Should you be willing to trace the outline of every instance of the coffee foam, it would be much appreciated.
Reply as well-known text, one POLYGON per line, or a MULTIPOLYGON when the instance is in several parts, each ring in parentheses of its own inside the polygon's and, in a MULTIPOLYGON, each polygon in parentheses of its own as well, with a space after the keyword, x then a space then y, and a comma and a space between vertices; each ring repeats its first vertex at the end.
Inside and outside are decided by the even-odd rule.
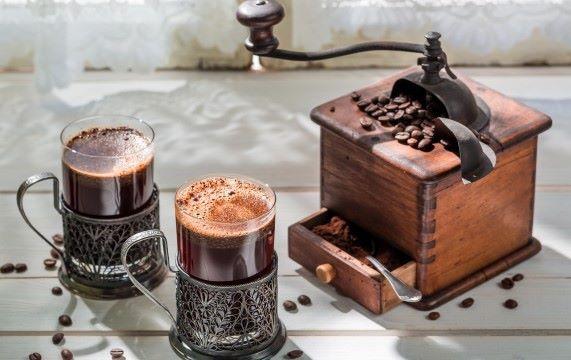
POLYGON ((63 156, 64 163, 77 172, 94 177, 116 177, 142 170, 153 160, 153 149, 150 145, 151 141, 140 132, 134 129, 126 127, 118 127, 114 128, 95 128, 83 131, 72 138, 66 144, 63 156))
POLYGON ((188 185, 177 192, 176 197, 176 216, 178 221, 189 230, 210 237, 234 237, 246 235, 263 227, 273 220, 273 216, 270 212, 274 202, 274 194, 264 186, 242 179, 223 177, 210 177, 188 185))

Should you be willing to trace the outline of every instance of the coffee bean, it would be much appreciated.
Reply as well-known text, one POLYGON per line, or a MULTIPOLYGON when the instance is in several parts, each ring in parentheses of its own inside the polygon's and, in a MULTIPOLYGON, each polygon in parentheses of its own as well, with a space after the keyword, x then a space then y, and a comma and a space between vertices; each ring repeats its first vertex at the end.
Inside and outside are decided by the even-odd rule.
POLYGON ((371 99, 371 103, 373 104, 377 104, 379 100, 379 97, 377 96, 373 96, 371 99))
POLYGON ((289 312, 291 312, 297 310, 297 306, 293 301, 287 300, 283 302, 283 305, 285 310, 289 312))
POLYGON ((432 137, 434 136, 434 132, 431 128, 427 127, 426 127, 422 129, 422 133, 425 135, 430 136, 428 137, 432 137))
POLYGON ((298 298, 298 302, 302 305, 310 305, 311 303, 311 299, 306 295, 300 295, 298 298))
POLYGON ((474 299, 469 297, 469 298, 464 299, 460 304, 460 307, 464 308, 468 308, 472 306, 474 303, 474 299))
POLYGON ((398 141, 404 142, 410 138, 410 134, 407 132, 400 132, 395 135, 395 139, 400 140, 398 141))
POLYGON ((405 128, 406 133, 407 132, 408 132, 412 133, 415 130, 421 130, 418 126, 412 125, 410 125, 405 128))
POLYGON ((72 320, 69 316, 64 314, 64 315, 59 316, 58 320, 60 325, 65 326, 71 326, 72 324, 72 320))
POLYGON ((66 349, 63 349, 61 352, 61 356, 63 360, 69 360, 73 359, 73 354, 70 350, 66 349))
POLYGON ((55 259, 59 259, 60 255, 59 256, 59 252, 54 249, 51 249, 50 251, 50 255, 55 259))
POLYGON ((382 122, 387 122, 391 120, 391 118, 390 117, 385 115, 386 116, 382 116, 378 117, 378 120, 382 122))
POLYGON ((398 109, 402 109, 403 110, 407 108, 411 105, 411 103, 407 101, 407 102, 400 104, 399 103, 398 109))
POLYGON ((505 277, 507 278, 502 279, 500 283, 500 286, 504 289, 510 289, 514 287, 514 283, 512 279, 505 277))
POLYGON ((54 259, 50 258, 43 260, 43 263, 46 269, 51 269, 55 268, 57 261, 54 259))
POLYGON ((510 309, 515 309, 518 305, 517 301, 512 299, 509 299, 505 301, 503 305, 507 308, 510 309))
POLYGON ((520 281, 524 279, 524 275, 520 273, 517 274, 512 277, 513 282, 514 281, 520 281))
POLYGON ((63 340, 64 338, 64 334, 60 332, 55 334, 52 337, 52 343, 56 345, 60 344, 63 340))
POLYGON ((29 354, 28 359, 31 360, 41 360, 42 358, 41 354, 36 352, 29 354))
POLYGON ((414 117, 415 116, 411 115, 405 113, 405 114, 402 119, 408 122, 412 121, 413 119, 414 121, 414 117))
POLYGON ((373 123, 371 119, 371 118, 363 116, 359 120, 362 127, 366 129, 370 129, 372 127, 373 123))
POLYGON ((390 98, 386 96, 382 95, 378 97, 378 102, 383 105, 385 105, 389 103, 390 103, 390 98))
POLYGON ((367 106, 364 110, 365 112, 370 113, 377 111, 380 108, 377 105, 371 104, 367 106))
POLYGON ((411 138, 407 139, 407 144, 412 147, 417 147, 418 143, 418 140, 414 138, 411 138))
POLYGON ((304 354, 302 350, 296 349, 297 350, 293 350, 287 353, 287 357, 290 359, 295 359, 300 357, 304 354))
POLYGON ((420 118, 426 117, 427 113, 426 110, 422 109, 419 109, 417 112, 418 117, 422 117, 420 118))
POLYGON ((419 127, 420 130, 420 126, 422 122, 422 121, 418 119, 417 119, 413 121, 409 124, 411 125, 419 127))
POLYGON ((393 118, 394 120, 395 114, 394 112, 390 112, 390 111, 385 114, 385 115, 391 119, 392 120, 393 118))
POLYGON ((356 92, 352 92, 351 95, 352 100, 355 101, 359 101, 361 97, 361 95, 360 94, 356 92))
POLYGON ((27 265, 24 263, 19 263, 15 264, 14 268, 17 273, 21 273, 27 271, 27 265))
POLYGON ((371 104, 370 100, 366 99, 362 100, 357 103, 357 105, 360 109, 364 109, 365 108, 371 104))
POLYGON ((58 296, 62 295, 63 291, 61 287, 57 286, 56 286, 51 289, 52 294, 58 296))
POLYGON ((382 116, 383 115, 383 111, 382 110, 378 110, 370 114, 373 117, 378 118, 382 116))
POLYGON ((413 100, 412 102, 412 106, 413 106, 418 109, 421 109, 422 107, 422 106, 421 102, 417 100, 413 100))
POLYGON ((434 129, 435 125, 431 122, 428 120, 424 120, 421 122, 421 126, 424 128, 427 127, 433 129, 434 129))
POLYGON ((124 353, 123 349, 119 348, 114 348, 110 350, 110 354, 112 358, 113 359, 117 359, 122 357, 124 353))
POLYGON ((404 110, 398 110, 395 115, 394 118, 394 120, 398 120, 402 118, 405 114, 404 110))
POLYGON ((423 139, 419 141, 418 146, 419 149, 425 149, 429 148, 432 144, 432 140, 427 138, 423 138, 423 139))
POLYGON ((63 245, 64 241, 63 235, 59 234, 56 234, 52 236, 52 239, 56 245, 63 245))
POLYGON ((396 110, 398 109, 398 104, 392 103, 391 103, 385 106, 386 111, 387 110, 391 110, 389 111, 396 110))
POLYGON ((4 263, 0 268, 0 273, 6 274, 8 273, 12 273, 15 269, 15 268, 14 264, 10 263, 4 263))
POLYGON ((414 139, 420 140, 423 136, 422 132, 419 130, 413 130, 411 133, 411 137, 416 138, 414 139))
POLYGON ((405 109, 405 113, 409 115, 413 115, 413 114, 417 113, 417 109, 413 106, 410 106, 405 109))
POLYGON ((440 318, 440 313, 438 312, 430 312, 427 317, 427 319, 432 320, 436 320, 440 318))
POLYGON ((397 126, 393 128, 391 134, 392 132, 393 137, 395 137, 398 133, 403 132, 404 132, 404 128, 397 125, 397 126))
POLYGON ((393 101, 395 104, 399 104, 399 105, 404 103, 408 101, 408 99, 406 97, 402 96, 398 96, 393 99, 393 101))
POLYGON ((335 112, 336 108, 333 106, 331 106, 329 110, 331 111, 329 112, 335 112))

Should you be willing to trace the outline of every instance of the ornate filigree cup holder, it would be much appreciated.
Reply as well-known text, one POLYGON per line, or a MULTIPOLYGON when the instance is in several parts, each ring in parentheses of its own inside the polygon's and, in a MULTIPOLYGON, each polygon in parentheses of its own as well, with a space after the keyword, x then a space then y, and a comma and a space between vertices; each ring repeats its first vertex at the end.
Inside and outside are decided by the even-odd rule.
MULTIPOLYGON (((159 228, 159 192, 156 185, 149 205, 137 213, 126 217, 108 219, 94 218, 78 214, 66 206, 59 194, 59 182, 55 175, 47 172, 29 177, 20 187, 17 196, 18 208, 26 223, 47 243, 56 250, 62 260, 62 265, 59 270, 59 278, 62 284, 72 292, 86 298, 103 299, 117 299, 140 295, 140 293, 130 280, 121 261, 121 247, 130 236, 141 231, 159 228), (63 250, 56 246, 35 228, 28 219, 23 206, 24 195, 31 186, 45 180, 53 180, 54 207, 62 217, 64 242, 63 250)), ((130 253, 126 263, 127 268, 138 280, 149 288, 153 288, 160 284, 167 274, 159 242, 155 240, 139 244, 130 253)))
POLYGON ((172 272, 176 274, 176 319, 166 307, 160 303, 148 289, 129 271, 127 273, 133 282, 150 300, 164 309, 168 314, 172 322, 169 338, 172 347, 176 354, 183 359, 264 359, 276 354, 284 344, 286 337, 286 331, 277 314, 277 257, 275 253, 271 270, 253 280, 237 284, 227 284, 221 285, 205 282, 190 276, 178 266, 174 267, 169 264, 166 238, 160 230, 148 230, 135 235, 128 239, 123 246, 121 257, 123 262, 127 265, 131 248, 152 239, 161 239, 163 246, 165 263, 172 272))

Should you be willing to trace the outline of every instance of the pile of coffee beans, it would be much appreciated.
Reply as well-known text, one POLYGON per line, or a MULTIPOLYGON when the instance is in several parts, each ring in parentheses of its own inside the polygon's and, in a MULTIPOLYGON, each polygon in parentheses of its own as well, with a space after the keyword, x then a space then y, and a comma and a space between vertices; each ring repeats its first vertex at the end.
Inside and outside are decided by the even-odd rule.
MULTIPOLYGON (((385 95, 381 95, 366 99, 362 99, 361 95, 356 92, 352 92, 351 98, 362 112, 367 114, 359 119, 361 126, 366 129, 372 129, 375 120, 385 127, 393 127, 392 132, 393 137, 402 143, 421 150, 428 151, 433 148, 433 143, 438 140, 435 131, 435 126, 432 120, 436 117, 444 115, 445 111, 439 103, 434 100, 429 93, 424 100, 410 98, 410 97, 404 94, 391 98, 385 95)), ((446 141, 442 140, 443 145, 447 145, 446 141)))

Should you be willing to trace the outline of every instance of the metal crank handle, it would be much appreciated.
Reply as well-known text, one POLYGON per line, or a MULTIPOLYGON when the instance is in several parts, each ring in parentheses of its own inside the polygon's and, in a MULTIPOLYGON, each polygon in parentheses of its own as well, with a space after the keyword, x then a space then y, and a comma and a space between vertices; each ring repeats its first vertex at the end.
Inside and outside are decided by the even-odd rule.
POLYGON ((47 180, 53 180, 53 206, 60 215, 62 212, 60 200, 59 181, 53 173, 49 172, 44 172, 31 176, 22 183, 18 189, 17 194, 17 203, 18 209, 22 217, 28 226, 42 239, 59 254, 61 259, 63 259, 63 252, 37 229, 30 221, 26 213, 25 212, 23 203, 24 197, 29 188, 38 183, 47 180))
POLYGON ((406 284, 396 277, 380 262, 374 257, 369 255, 367 258, 373 265, 387 280, 399 298, 400 299, 405 302, 419 302, 422 298, 422 293, 418 290, 406 284))
POLYGON ((133 246, 144 241, 156 238, 160 238, 166 265, 171 272, 176 273, 178 270, 170 265, 167 240, 162 231, 158 230, 146 230, 133 235, 126 240, 121 249, 121 262, 129 278, 135 286, 138 289, 155 304, 162 308, 168 315, 174 328, 176 328, 176 321, 170 310, 155 297, 152 292, 139 282, 131 272, 127 259, 129 251, 133 246))

